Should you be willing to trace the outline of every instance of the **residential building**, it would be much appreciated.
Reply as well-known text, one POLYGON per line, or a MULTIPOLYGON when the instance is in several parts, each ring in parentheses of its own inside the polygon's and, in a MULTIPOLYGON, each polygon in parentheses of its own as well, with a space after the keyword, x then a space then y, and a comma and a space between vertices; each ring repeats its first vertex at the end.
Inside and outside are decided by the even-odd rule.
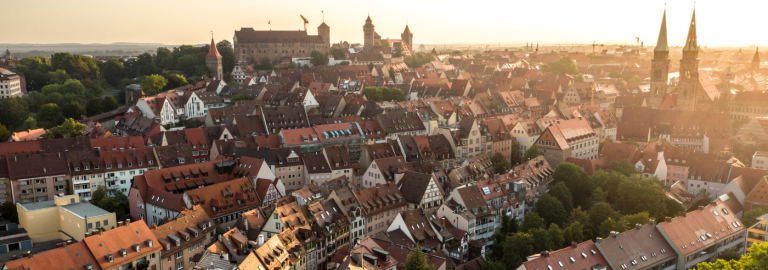
POLYGON ((304 173, 307 179, 311 182, 320 184, 327 181, 331 180, 333 172, 327 161, 323 155, 319 154, 303 154, 304 166, 304 173))
POLYGON ((144 222, 127 222, 123 225, 120 225, 114 229, 86 237, 83 241, 85 243, 101 269, 113 269, 118 268, 125 269, 132 268, 137 269, 145 266, 148 269, 158 269, 162 246, 158 244, 158 240, 144 222))
POLYGON ((375 116, 375 119, 380 126, 387 135, 386 139, 396 139, 401 135, 427 135, 425 126, 419 117, 418 114, 405 112, 399 113, 394 112, 389 114, 380 114, 375 116))
POLYGON ((598 252, 596 245, 592 240, 577 244, 573 243, 568 247, 554 251, 542 251, 538 258, 524 262, 515 269, 518 270, 552 269, 561 268, 566 266, 570 269, 582 269, 609 270, 620 269, 610 267, 606 259, 602 253, 598 252))
POLYGON ((80 200, 87 201, 91 199, 91 195, 100 187, 105 186, 105 180, 104 173, 105 167, 99 151, 89 149, 84 151, 77 151, 65 152, 72 176, 72 189, 76 195, 80 196, 80 200))
POLYGON ((66 153, 58 152, 35 153, 29 152, 24 153, 8 154, 7 158, 8 176, 10 180, 12 199, 11 201, 19 203, 41 202, 54 199, 55 195, 61 195, 65 193, 68 182, 72 181, 71 174, 67 160, 66 153))
POLYGON ((757 222, 747 229, 747 235, 745 245, 745 252, 749 253, 752 245, 762 243, 768 240, 768 228, 767 224, 768 218, 768 214, 761 216, 757 218, 757 222))
POLYGON ((331 146, 323 148, 323 154, 332 170, 331 179, 335 179, 340 177, 344 177, 347 181, 353 179, 353 164, 350 157, 350 154, 346 145, 342 145, 340 146, 331 146))
POLYGON ((75 195, 67 195, 65 196, 55 196, 54 200, 23 204, 16 204, 19 220, 19 225, 26 230, 33 242, 39 242, 56 239, 69 239, 70 237, 78 241, 83 240, 85 231, 86 236, 94 230, 101 229, 109 230, 118 226, 115 214, 102 209, 87 202, 80 202, 79 196, 75 195))
POLYGON ((194 206, 193 208, 182 211, 178 217, 174 220, 158 226, 153 226, 152 232, 158 240, 158 244, 162 247, 160 254, 159 269, 188 269, 195 266, 193 258, 199 254, 202 254, 215 238, 214 235, 215 226, 212 220, 201 206, 194 206))
POLYGON ((393 270, 397 269, 398 265, 405 263, 396 260, 394 256, 390 256, 390 250, 384 248, 377 244, 377 241, 369 237, 367 237, 360 240, 357 246, 356 246, 349 251, 349 254, 339 266, 341 269, 360 270, 374 268, 384 270, 393 270))
POLYGON ((194 205, 202 207, 211 219, 222 224, 239 219, 241 214, 262 205, 249 178, 241 178, 215 184, 208 186, 185 191, 182 198, 187 209, 192 209, 194 205))
POLYGON ((26 90, 22 91, 22 78, 15 73, 5 69, 0 69, 0 98, 5 98, 20 97, 26 94, 26 90))
POLYGON ((675 269, 677 261, 677 255, 673 249, 663 236, 653 220, 649 220, 648 224, 635 224, 635 228, 622 232, 612 232, 608 238, 604 239, 597 238, 594 243, 597 248, 598 253, 603 255, 611 269, 639 269, 643 270, 658 269, 675 269), (623 247, 632 247, 631 249, 623 247))
POLYGON ((408 171, 413 171, 412 166, 399 156, 393 156, 395 157, 381 158, 372 161, 366 172, 362 179, 362 188, 367 188, 382 184, 393 182, 404 173, 408 171))
POLYGON ((274 166, 275 176, 285 184, 285 188, 290 191, 299 189, 307 183, 303 156, 297 146, 292 148, 283 148, 271 149, 272 153, 277 161, 274 166))
POLYGON ((265 269, 296 270, 307 270, 307 255, 305 249, 299 242, 294 234, 289 229, 273 237, 269 238, 266 242, 247 256, 238 267, 241 270, 260 270, 265 269))
POLYGON ((599 137, 594 132, 586 119, 580 117, 568 120, 558 121, 547 127, 538 139, 536 143, 539 151, 547 160, 550 165, 556 167, 559 163, 564 162, 566 158, 571 157, 586 159, 594 159, 598 158, 599 137))
POLYGON ((120 147, 121 151, 102 151, 100 155, 103 161, 103 168, 105 185, 109 195, 115 195, 117 191, 128 194, 131 187, 134 176, 139 175, 143 175, 145 171, 159 169, 160 167, 157 162, 152 148, 135 148, 124 150, 120 147))
POLYGON ((753 168, 764 169, 768 169, 768 152, 761 151, 757 151, 753 154, 752 158, 752 162, 751 167, 753 168))
POLYGON ((426 213, 430 213, 436 210, 443 202, 444 196, 440 186, 433 175, 429 174, 407 171, 396 181, 400 191, 408 205, 409 210, 419 209, 426 213))
POLYGON ((407 203, 394 182, 388 183, 355 191, 355 198, 362 207, 363 215, 367 220, 365 224, 367 227, 366 235, 372 236, 385 231, 397 215, 398 212, 406 211, 407 203))

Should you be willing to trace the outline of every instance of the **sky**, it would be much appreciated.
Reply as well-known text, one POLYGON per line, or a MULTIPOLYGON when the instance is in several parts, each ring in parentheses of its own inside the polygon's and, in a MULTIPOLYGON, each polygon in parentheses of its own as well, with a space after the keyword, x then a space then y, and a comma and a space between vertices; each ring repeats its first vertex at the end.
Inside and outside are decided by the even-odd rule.
POLYGON ((252 27, 258 30, 269 30, 269 21, 273 30, 295 30, 304 29, 300 14, 309 19, 308 32, 312 35, 317 34, 317 26, 324 21, 331 27, 331 41, 363 42, 362 26, 369 12, 378 33, 384 38, 398 39, 407 22, 414 35, 414 44, 470 43, 475 44, 523 44, 529 41, 545 44, 568 43, 619 43, 634 44, 636 35, 647 45, 655 45, 663 13, 666 7, 668 34, 671 46, 683 46, 694 5, 696 6, 699 46, 750 46, 768 44, 768 35, 763 35, 757 26, 765 26, 761 12, 768 8, 768 1, 721 1, 717 0, 693 1, 663 1, 659 0, 619 1, 596 0, 572 1, 541 0, 535 1, 454 1, 412 0, 408 1, 310 0, 267 1, 261 0, 146 0, 116 1, 92 0, 24 0, 20 1, 3 1, 4 21, 14 23, 0 29, 0 43, 112 43, 117 42, 179 44, 201 44, 210 42, 211 30, 216 40, 226 39, 231 41, 235 31, 243 27, 252 27))

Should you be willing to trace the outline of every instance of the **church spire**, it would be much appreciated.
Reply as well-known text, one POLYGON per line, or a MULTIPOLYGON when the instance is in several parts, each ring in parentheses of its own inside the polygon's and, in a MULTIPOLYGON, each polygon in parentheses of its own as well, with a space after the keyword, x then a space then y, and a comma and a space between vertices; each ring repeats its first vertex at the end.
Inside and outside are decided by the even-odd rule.
POLYGON ((213 38, 212 37, 210 48, 209 46, 209 51, 206 57, 207 58, 222 58, 222 57, 219 53, 216 47, 216 45, 213 38))
POLYGON ((698 51, 697 39, 696 24, 695 13, 695 9, 694 9, 691 21, 689 28, 688 36, 687 37, 685 46, 682 51, 698 51))
POLYGON ((667 40, 667 36, 666 15, 666 9, 664 12, 660 30, 656 45, 654 51, 667 51, 668 53, 669 49, 667 40))

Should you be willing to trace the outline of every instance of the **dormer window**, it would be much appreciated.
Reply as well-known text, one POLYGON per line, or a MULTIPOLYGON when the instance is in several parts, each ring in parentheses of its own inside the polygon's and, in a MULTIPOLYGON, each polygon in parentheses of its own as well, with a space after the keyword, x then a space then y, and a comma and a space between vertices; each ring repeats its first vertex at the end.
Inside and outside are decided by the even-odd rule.
POLYGON ((128 167, 132 167, 132 162, 128 162, 128 167))
POLYGON ((111 164, 107 164, 109 165, 106 165, 107 170, 108 169, 112 169, 112 165, 111 164))
POLYGON ((121 256, 125 258, 126 256, 127 258, 127 250, 123 249, 120 249, 119 252, 121 255, 121 256))
POLYGON ((148 163, 150 165, 154 164, 153 163, 153 160, 149 160, 148 163))
POLYGON ((122 163, 118 163, 118 168, 122 168, 123 167, 122 163))
POLYGON ((86 166, 85 165, 84 170, 90 170, 90 166, 86 166))
POLYGON ((74 171, 80 171, 80 168, 78 167, 73 168, 76 170, 74 171))
POLYGON ((96 165, 95 164, 94 169, 98 169, 97 170, 100 168, 98 167, 100 166, 96 165))
POLYGON ((142 161, 139 161, 138 164, 138 166, 143 166, 142 161))

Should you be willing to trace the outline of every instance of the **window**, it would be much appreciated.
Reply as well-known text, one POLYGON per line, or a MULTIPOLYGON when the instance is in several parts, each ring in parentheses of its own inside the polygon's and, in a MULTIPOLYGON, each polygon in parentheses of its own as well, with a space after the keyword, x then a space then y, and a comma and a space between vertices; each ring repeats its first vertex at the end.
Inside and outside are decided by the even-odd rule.
POLYGON ((176 259, 182 258, 183 254, 183 250, 181 250, 177 252, 176 255, 176 259))

